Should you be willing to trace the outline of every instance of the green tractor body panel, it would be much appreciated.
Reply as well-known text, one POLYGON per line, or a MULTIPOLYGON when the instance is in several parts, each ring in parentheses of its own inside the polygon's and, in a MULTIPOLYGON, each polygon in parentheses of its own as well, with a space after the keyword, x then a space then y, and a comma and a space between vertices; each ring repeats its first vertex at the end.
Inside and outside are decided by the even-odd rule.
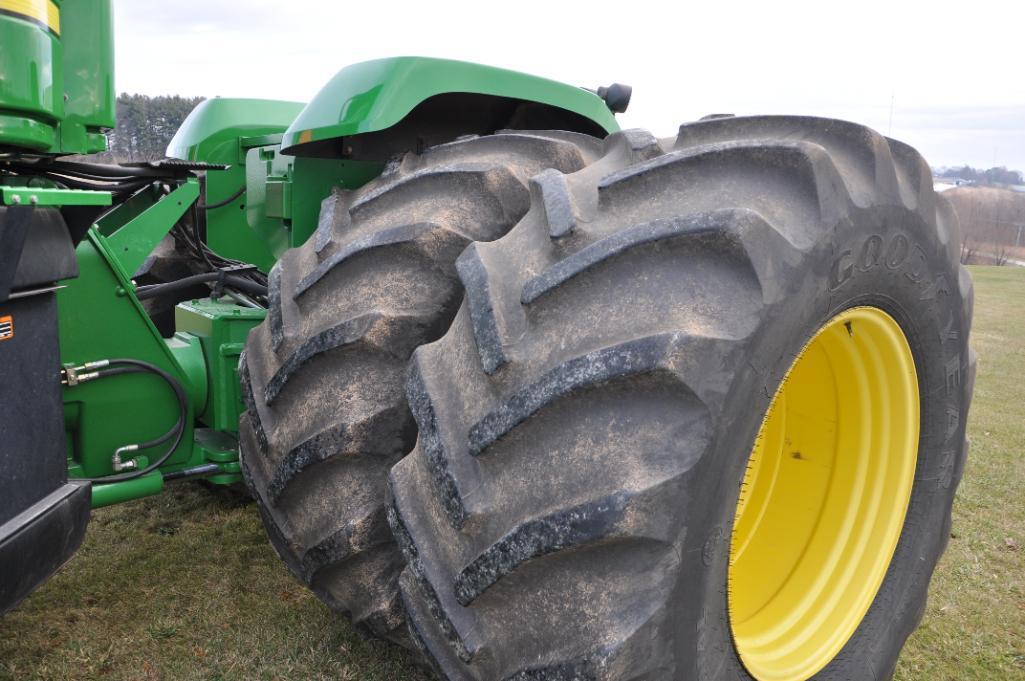
POLYGON ((486 134, 502 127, 556 127, 603 136, 619 128, 604 100, 584 89, 512 71, 458 61, 417 57, 400 57, 360 63, 342 69, 308 104, 258 99, 216 99, 204 101, 188 117, 166 149, 170 158, 231 165, 228 170, 207 172, 205 189, 207 240, 215 252, 269 269, 286 249, 301 245, 316 229, 321 203, 334 187, 355 189, 380 174, 387 160, 402 151, 449 140, 463 134, 486 134))
POLYGON ((60 127, 61 135, 60 153, 93 153, 108 149, 104 130, 114 128, 116 123, 116 91, 114 81, 114 59, 113 18, 111 0, 63 0, 60 20, 67 31, 62 35, 64 64, 65 115, 60 127))
MULTIPOLYGON (((57 296, 61 363, 67 367, 114 358, 130 358, 154 364, 181 383, 189 397, 184 435, 174 454, 156 470, 129 481, 103 482, 113 472, 112 454, 121 446, 146 441, 172 427, 179 409, 173 393, 156 375, 128 374, 64 388, 64 414, 69 476, 95 479, 91 505, 98 507, 159 492, 168 478, 201 476, 220 485, 239 481, 237 427, 242 405, 237 366, 247 335, 266 316, 266 310, 243 306, 223 297, 185 301, 176 306, 173 336, 163 338, 136 294, 135 273, 173 227, 196 210, 207 244, 215 253, 269 270, 286 249, 304 244, 317 227, 322 202, 335 188, 356 189, 379 175, 393 156, 468 134, 486 134, 502 128, 559 128, 603 136, 619 128, 603 99, 583 89, 511 71, 449 60, 405 57, 357 64, 341 70, 309 104, 261 99, 212 99, 197 105, 170 142, 166 155, 183 161, 218 165, 149 185, 102 214, 76 248, 80 276, 65 281, 57 296)), ((103 130, 115 125, 110 0, 0 0, 0 148, 29 156, 95 152, 106 147, 103 130)), ((0 182, 0 203, 46 206, 102 206, 112 204, 111 193, 61 188, 45 178, 14 174, 0 182)), ((132 454, 140 470, 160 456, 166 444, 132 454)))
MULTIPOLYGON (((57 295, 61 360, 65 366, 124 356, 149 362, 179 379, 190 398, 189 418, 183 442, 187 444, 192 434, 192 413, 196 404, 202 404, 204 386, 197 385, 183 369, 179 356, 188 350, 175 351, 160 335, 132 291, 131 276, 135 269, 126 269, 137 257, 138 248, 160 239, 158 221, 167 218, 165 204, 152 192, 147 192, 118 207, 89 231, 76 250, 80 276, 66 281, 57 295)), ((173 425, 178 409, 174 396, 158 377, 142 374, 131 374, 66 388, 64 402, 72 477, 97 477, 112 474, 111 455, 119 446, 148 440, 173 425)), ((142 452, 142 458, 152 460, 163 448, 142 452)), ((178 190, 197 194, 198 188, 194 181, 178 190)), ((177 464, 179 456, 188 454, 186 446, 170 461, 177 464)), ((193 353, 201 354, 197 341, 193 353)))
MULTIPOLYGON (((238 355, 247 332, 262 320, 265 312, 223 301, 206 300, 183 303, 177 312, 178 328, 173 338, 162 338, 137 297, 131 274, 200 194, 198 181, 191 178, 164 196, 154 188, 136 195, 99 220, 76 249, 79 277, 65 281, 58 295, 61 364, 75 366, 99 360, 126 357, 150 362, 181 382, 188 397, 186 427, 179 447, 159 470, 136 480, 94 485, 93 506, 97 507, 159 492, 164 477, 206 465, 208 480, 228 484, 238 481, 237 422, 243 408, 238 385, 238 355)), ((147 440, 171 427, 178 411, 175 397, 163 381, 149 374, 131 374, 67 387, 63 395, 70 476, 99 478, 113 473, 111 456, 118 447, 147 440)), ((166 444, 141 451, 137 459, 141 468, 161 454, 166 444)))
POLYGON ((321 202, 335 186, 355 188, 376 176, 383 166, 379 163, 325 159, 299 159, 281 153, 282 134, 304 107, 302 103, 270 100, 217 98, 200 103, 186 119, 168 146, 166 156, 185 160, 229 165, 228 169, 207 172, 205 178, 207 242, 213 250, 225 256, 256 265, 267 272, 286 249, 303 244, 316 227, 321 202), (234 196, 227 204, 219 205, 234 196))
POLYGON ((147 275, 146 262, 175 226, 188 227, 217 254, 268 272, 287 249, 302 245, 316 230, 323 200, 337 189, 356 189, 380 175, 392 158, 466 135, 484 135, 500 129, 563 129, 602 137, 619 129, 604 99, 583 89, 512 71, 456 61, 410 57, 377 60, 343 68, 309 104, 261 99, 214 99, 203 102, 188 117, 168 146, 167 155, 188 162, 127 164, 118 171, 54 157, 106 151, 106 132, 116 124, 112 0, 0 0, 0 234, 11 224, 20 228, 39 211, 65 230, 61 238, 70 266, 55 273, 41 290, 0 295, 8 319, 15 306, 22 330, 25 308, 46 322, 49 354, 32 347, 37 373, 50 381, 49 408, 40 412, 52 426, 50 439, 37 437, 44 455, 26 456, 24 446, 0 448, 0 464, 39 462, 59 473, 52 478, 31 473, 46 496, 29 507, 6 492, 19 481, 10 475, 0 492, 10 511, 33 519, 14 528, 28 537, 66 536, 66 545, 44 547, 29 556, 0 532, 0 567, 24 574, 25 588, 0 603, 1 614, 65 561, 81 542, 90 505, 95 508, 159 493, 166 481, 199 477, 224 486, 241 481, 237 425, 243 409, 237 364, 248 334, 268 314, 258 302, 215 286, 209 297, 177 303, 173 329, 153 323, 133 277, 147 275), (171 441, 144 447, 164 433, 176 434, 180 408, 176 393, 157 374, 101 370, 79 381, 79 372, 118 359, 136 360, 165 372, 186 394, 180 440, 168 458, 158 461, 171 441), (111 477, 126 468, 114 452, 127 452, 139 475, 111 477))
POLYGON ((235 305, 230 302, 206 298, 180 303, 175 311, 175 327, 179 338, 194 337, 199 339, 204 361, 204 379, 208 383, 202 387, 207 398, 197 408, 197 418, 202 425, 224 433, 237 433, 239 417, 244 409, 238 372, 239 359, 249 332, 266 318, 266 311, 235 305))
MULTIPOLYGON (((612 133, 620 128, 602 98, 586 90, 550 80, 513 71, 460 61, 418 57, 396 57, 354 64, 341 70, 313 99, 285 132, 281 145, 286 153, 302 155, 316 148, 313 143, 386 130, 399 123, 418 106, 437 96, 452 94, 474 94, 537 103, 565 111, 591 123, 595 132, 612 133)), ((319 149, 312 155, 325 155, 319 149)))
POLYGON ((0 14, 0 129, 0 146, 10 146, 42 151, 52 148, 58 142, 57 123, 63 116, 64 107, 60 84, 63 80, 62 57, 62 45, 60 39, 46 27, 45 13, 37 18, 14 13, 12 9, 10 14, 0 14))
POLYGON ((166 151, 168 157, 185 160, 228 165, 227 170, 207 172, 205 189, 206 203, 215 206, 234 195, 244 186, 245 192, 223 206, 207 209, 206 214, 208 243, 213 250, 225 256, 255 264, 266 272, 289 245, 289 235, 273 208, 265 205, 267 179, 286 173, 288 164, 267 162, 273 154, 260 154, 261 149, 276 146, 283 132, 304 107, 303 103, 258 99, 216 98, 202 102, 191 112, 170 142, 166 151))
POLYGON ((190 113, 168 145, 167 156, 187 160, 233 165, 244 161, 244 151, 240 143, 240 139, 281 133, 291 124, 306 105, 298 102, 258 99, 216 98, 203 101, 190 113))
POLYGON ((113 28, 111 0, 38 0, 26 1, 0 0, 0 149, 13 148, 45 154, 85 154, 106 150, 104 130, 115 126, 116 96, 113 80, 113 28))
POLYGON ((287 248, 301 245, 315 230, 322 200, 336 187, 357 188, 379 174, 384 164, 375 162, 313 158, 298 159, 281 152, 282 134, 304 107, 301 103, 269 100, 220 98, 202 102, 188 116, 168 146, 166 156, 183 160, 230 165, 227 170, 207 172, 205 180, 206 208, 207 242, 213 250, 225 256, 254 264, 267 272, 287 248), (245 191, 225 205, 217 205, 235 195, 243 187, 245 191))

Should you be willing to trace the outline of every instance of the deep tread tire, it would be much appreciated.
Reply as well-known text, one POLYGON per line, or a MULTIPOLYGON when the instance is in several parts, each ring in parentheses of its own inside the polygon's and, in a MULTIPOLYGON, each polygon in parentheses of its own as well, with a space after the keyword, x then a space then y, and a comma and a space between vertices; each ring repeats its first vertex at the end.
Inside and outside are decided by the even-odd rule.
POLYGON ((468 243, 499 238, 530 208, 528 178, 547 169, 578 171, 601 154, 601 141, 580 134, 542 131, 511 132, 459 140, 406 156, 359 190, 336 190, 324 202, 317 232, 304 246, 288 251, 270 273, 268 318, 250 336, 239 368, 247 410, 241 421, 242 465, 245 478, 254 495, 274 547, 293 573, 334 609, 349 616, 365 632, 404 643, 403 611, 397 593, 397 581, 403 562, 385 520, 386 472, 415 444, 416 428, 405 401, 404 383, 409 355, 419 344, 436 339, 446 330, 463 296, 454 261, 468 243))
POLYGON ((730 530, 748 454, 774 392, 805 341, 836 312, 862 303, 882 307, 901 323, 913 350, 921 388, 922 424, 915 488, 893 563, 868 613, 845 647, 816 678, 878 680, 891 677, 901 646, 921 618, 930 576, 948 537, 951 504, 965 458, 965 425, 976 363, 968 347, 972 297, 970 277, 957 263, 957 220, 932 189, 930 171, 916 151, 857 125, 819 118, 756 117, 713 119, 683 126, 673 149, 638 159, 616 151, 615 139, 636 138, 637 132, 610 137, 606 158, 565 178, 549 172, 534 179, 532 211, 505 238, 472 246, 459 258, 459 273, 471 288, 447 335, 414 352, 407 393, 420 431, 417 447, 391 470, 389 521, 409 563, 400 582, 412 636, 443 677, 452 681, 687 680, 749 679, 731 640, 726 591, 730 530))

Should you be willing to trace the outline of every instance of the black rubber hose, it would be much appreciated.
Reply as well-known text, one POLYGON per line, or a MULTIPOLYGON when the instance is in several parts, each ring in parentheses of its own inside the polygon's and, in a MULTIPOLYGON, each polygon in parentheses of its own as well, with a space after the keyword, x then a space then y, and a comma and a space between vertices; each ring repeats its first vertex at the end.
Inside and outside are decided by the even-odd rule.
POLYGON ((219 268, 214 265, 206 251, 205 244, 200 235, 199 216, 200 211, 198 201, 190 207, 190 212, 192 219, 192 234, 197 248, 202 258, 211 271, 219 272, 219 268))
POLYGON ((58 166, 53 164, 34 164, 14 163, 4 165, 5 169, 12 171, 17 174, 41 175, 52 178, 57 178, 63 181, 92 186, 102 185, 106 187, 119 187, 127 185, 145 185, 151 183, 155 178, 151 176, 127 174, 97 174, 78 170, 75 166, 67 167, 58 166))
POLYGON ((210 204, 199 202, 196 204, 199 209, 204 210, 214 209, 227 206, 241 196, 246 191, 246 185, 243 185, 229 197, 220 201, 210 204))
POLYGON ((99 477, 81 479, 99 483, 107 483, 120 482, 135 479, 156 470, 168 460, 178 447, 184 434, 188 407, 188 399, 184 389, 180 382, 167 372, 152 364, 141 360, 122 358, 109 360, 110 368, 101 369, 98 373, 100 377, 104 377, 132 373, 152 373, 163 379, 173 390, 179 405, 179 413, 177 421, 164 435, 143 443, 139 443, 139 450, 160 444, 174 437, 171 444, 160 457, 143 469, 132 472, 99 477))
POLYGON ((156 168, 142 167, 132 167, 109 164, 102 164, 74 161, 58 160, 38 166, 47 170, 47 171, 110 178, 147 178, 152 179, 167 176, 166 172, 156 168))
POLYGON ((136 289, 137 299, 142 300, 178 290, 184 289, 199 283, 205 283, 223 279, 225 286, 236 289, 249 294, 260 296, 266 296, 268 292, 267 287, 240 276, 218 272, 210 272, 190 276, 171 282, 141 286, 136 289))
POLYGON ((36 175, 59 175, 84 179, 97 182, 112 183, 137 182, 150 182, 154 178, 140 175, 105 172, 101 173, 91 172, 73 166, 49 164, 50 163, 40 164, 11 163, 6 166, 17 173, 36 175))
POLYGON ((121 182, 116 182, 51 172, 43 173, 46 178, 55 180, 74 188, 104 191, 109 191, 120 194, 148 186, 152 183, 148 180, 128 180, 121 182))

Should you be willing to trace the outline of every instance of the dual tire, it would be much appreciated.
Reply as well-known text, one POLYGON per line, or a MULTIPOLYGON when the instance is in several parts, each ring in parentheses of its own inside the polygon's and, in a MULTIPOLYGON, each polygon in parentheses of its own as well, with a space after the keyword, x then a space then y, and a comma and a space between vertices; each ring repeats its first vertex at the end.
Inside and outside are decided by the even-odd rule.
POLYGON ((601 141, 574 133, 537 131, 468 138, 408 155, 392 164, 380 177, 356 190, 336 189, 323 203, 317 231, 302 247, 287 251, 269 274, 269 317, 250 334, 239 367, 246 410, 240 421, 242 468, 276 551, 297 578, 365 633, 403 643, 408 641, 396 585, 403 562, 386 521, 384 492, 387 472, 415 443, 416 427, 406 402, 404 385, 409 357, 416 347, 442 336, 461 302, 462 288, 454 266, 457 256, 470 243, 495 239, 506 233, 529 208, 528 178, 550 167, 573 173, 601 155, 601 141))
MULTIPOLYGON (((366 624, 365 603, 347 594, 372 593, 386 624, 370 631, 417 646, 443 678, 456 680, 685 679, 889 679, 900 649, 922 616, 929 579, 949 536, 950 508, 966 454, 964 429, 975 371, 968 345, 972 281, 959 265, 957 219, 932 190, 930 171, 916 151, 859 126, 816 118, 718 118, 683 126, 676 140, 661 143, 640 130, 615 133, 599 147, 574 139, 580 155, 573 164, 542 162, 521 175, 526 198, 510 225, 453 247, 438 321, 396 351, 394 380, 364 363, 361 383, 337 368, 348 350, 330 349, 321 370, 297 369, 295 385, 326 386, 347 396, 303 388, 292 393, 292 413, 344 414, 367 401, 368 385, 406 385, 391 403, 401 429, 376 431, 364 449, 391 442, 372 476, 330 478, 334 459, 356 461, 363 455, 324 453, 303 468, 315 480, 278 495, 269 482, 283 453, 303 438, 287 437, 285 401, 268 407, 266 385, 289 352, 275 351, 269 322, 251 337, 243 364, 250 408, 243 420, 243 464, 279 553, 330 604, 366 624), (308 556, 332 527, 358 527, 346 505, 323 502, 356 494, 373 513, 373 532, 348 532, 340 566, 310 570, 308 556), (388 558, 348 570, 355 546, 370 546, 388 558)), ((296 282, 318 266, 314 254, 282 260, 279 281, 296 282)), ((355 287, 348 296, 374 297, 374 267, 338 276, 355 287)), ((304 315, 278 302, 285 319, 301 326, 304 315)), ((345 226, 333 239, 367 238, 345 226)))

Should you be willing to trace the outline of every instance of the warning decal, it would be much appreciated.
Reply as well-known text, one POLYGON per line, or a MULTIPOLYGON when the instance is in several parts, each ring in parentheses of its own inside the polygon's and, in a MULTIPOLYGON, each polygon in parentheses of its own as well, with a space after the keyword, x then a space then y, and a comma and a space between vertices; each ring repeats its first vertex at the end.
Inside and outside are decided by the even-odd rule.
POLYGON ((7 316, 0 316, 0 341, 4 341, 9 340, 14 337, 14 330, 13 317, 9 315, 7 316))

